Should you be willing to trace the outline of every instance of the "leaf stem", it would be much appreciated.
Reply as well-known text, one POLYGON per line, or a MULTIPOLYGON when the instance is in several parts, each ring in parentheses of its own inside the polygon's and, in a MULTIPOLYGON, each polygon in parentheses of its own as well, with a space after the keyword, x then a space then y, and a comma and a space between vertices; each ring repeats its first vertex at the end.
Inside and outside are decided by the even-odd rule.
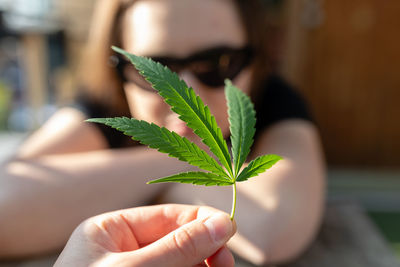
POLYGON ((232 184, 233 188, 233 198, 232 207, 230 219, 233 221, 235 213, 236 207, 236 200, 237 196, 236 198, 237 193, 235 192, 237 192, 236 187, 236 182, 235 182, 232 184))

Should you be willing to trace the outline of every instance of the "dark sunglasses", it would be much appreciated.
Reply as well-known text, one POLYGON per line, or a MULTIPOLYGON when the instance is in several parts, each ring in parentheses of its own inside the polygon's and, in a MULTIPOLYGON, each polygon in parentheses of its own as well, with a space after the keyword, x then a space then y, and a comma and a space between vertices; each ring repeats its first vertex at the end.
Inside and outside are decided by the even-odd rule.
MULTIPOLYGON (((212 88, 220 87, 224 85, 224 80, 228 78, 232 80, 252 61, 253 53, 252 49, 246 46, 245 48, 237 49, 226 47, 220 47, 204 50, 191 55, 185 58, 163 57, 150 57, 155 61, 160 63, 175 72, 178 72, 184 69, 189 71, 201 82, 205 85, 212 88)), ((121 56, 117 56, 117 62, 115 65, 118 73, 124 82, 132 82, 144 89, 154 91, 154 90, 150 85, 139 73, 130 62, 121 56)))

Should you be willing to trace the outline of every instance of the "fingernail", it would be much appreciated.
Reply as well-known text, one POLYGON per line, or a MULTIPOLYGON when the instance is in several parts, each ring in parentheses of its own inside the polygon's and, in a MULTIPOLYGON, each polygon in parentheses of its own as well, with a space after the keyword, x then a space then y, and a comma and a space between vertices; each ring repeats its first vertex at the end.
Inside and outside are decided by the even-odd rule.
POLYGON ((231 235, 233 231, 233 227, 232 222, 227 214, 221 213, 217 213, 208 218, 204 223, 204 224, 207 228, 214 242, 218 243, 222 241, 226 241, 231 235))

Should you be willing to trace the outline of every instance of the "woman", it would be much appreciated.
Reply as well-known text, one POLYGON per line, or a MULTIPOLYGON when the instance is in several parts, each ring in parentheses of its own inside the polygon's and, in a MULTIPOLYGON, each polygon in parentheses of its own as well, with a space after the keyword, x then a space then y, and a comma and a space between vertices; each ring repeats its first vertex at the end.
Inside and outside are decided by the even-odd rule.
POLYGON ((236 253, 252 263, 261 264, 289 260, 303 251, 314 235, 319 224, 323 204, 324 170, 318 134, 305 109, 301 99, 278 77, 270 73, 265 49, 266 41, 262 7, 257 0, 144 0, 130 1, 104 0, 99 2, 90 34, 85 67, 82 72, 84 89, 76 106, 62 109, 23 144, 15 157, 4 166, 0 184, 0 224, 0 256, 16 256, 45 252, 62 247, 72 231, 83 219, 106 211, 145 204, 157 198, 167 202, 201 203, 229 211, 231 196, 230 188, 209 188, 175 184, 145 185, 148 180, 190 170, 188 165, 148 148, 136 145, 130 140, 119 137, 117 131, 82 122, 87 118, 94 117, 130 116, 156 123, 198 142, 192 133, 163 102, 161 98, 139 78, 133 69, 117 60, 109 46, 116 45, 136 55, 148 56, 170 65, 200 96, 214 115, 226 139, 229 135, 225 98, 221 79, 228 77, 240 88, 251 96, 256 103, 257 119, 257 134, 250 159, 263 154, 277 154, 285 158, 270 170, 258 177, 238 185, 238 204, 236 216, 238 231, 228 245, 236 253))

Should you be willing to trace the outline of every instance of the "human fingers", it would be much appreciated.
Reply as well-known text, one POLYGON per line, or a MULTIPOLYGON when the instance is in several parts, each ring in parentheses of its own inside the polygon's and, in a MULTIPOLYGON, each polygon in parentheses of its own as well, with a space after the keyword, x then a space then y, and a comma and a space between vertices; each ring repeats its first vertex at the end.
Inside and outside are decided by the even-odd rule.
POLYGON ((136 250, 149 244, 159 239, 183 225, 198 218, 203 218, 219 211, 211 207, 173 204, 165 204, 127 209, 110 212, 96 216, 88 220, 84 223, 85 233, 93 242, 98 243, 107 250, 113 252, 120 252, 136 250))
MULTIPOLYGON (((116 228, 121 229, 121 226, 128 226, 137 243, 139 248, 147 245, 163 237, 181 226, 198 218, 208 217, 213 213, 221 212, 218 210, 210 207, 202 206, 185 205, 175 204, 166 204, 162 205, 158 205, 121 210, 107 213, 97 217, 97 225, 101 225, 110 230, 116 228)), ((118 237, 125 238, 130 235, 128 235, 112 235, 118 237)), ((124 243, 121 239, 118 243, 124 243)))
POLYGON ((233 267, 235 264, 234 258, 232 254, 226 246, 226 245, 221 248, 213 255, 211 257, 207 258, 206 262, 209 267, 233 267))
MULTIPOLYGON (((213 213, 208 217, 197 219, 184 225, 155 242, 141 249, 131 252, 129 256, 137 262, 140 261, 140 266, 193 266, 200 263, 217 252, 230 238, 236 230, 234 223, 230 219, 228 214, 221 212, 213 213)), ((221 258, 216 257, 214 262, 219 263, 219 260, 227 256, 222 255, 221 258)), ((220 253, 226 253, 224 250, 220 253)))

